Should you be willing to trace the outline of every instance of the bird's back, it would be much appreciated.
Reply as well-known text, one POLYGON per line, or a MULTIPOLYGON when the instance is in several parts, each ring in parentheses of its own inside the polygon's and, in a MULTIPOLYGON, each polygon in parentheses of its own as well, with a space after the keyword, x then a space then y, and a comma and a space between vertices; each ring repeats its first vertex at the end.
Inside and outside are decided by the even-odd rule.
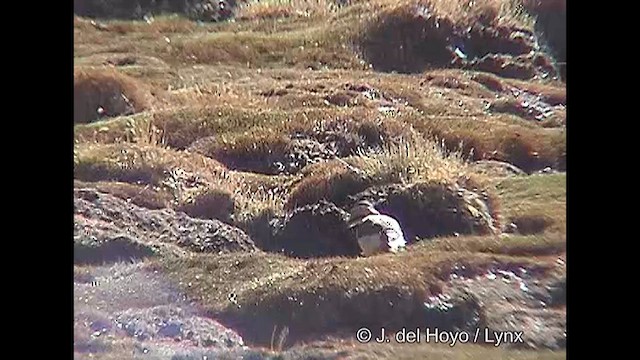
POLYGON ((386 215, 375 214, 364 217, 360 224, 356 226, 356 232, 359 244, 363 252, 363 255, 367 256, 387 249, 388 251, 395 252, 400 248, 406 245, 403 233, 399 223, 394 219, 386 215))

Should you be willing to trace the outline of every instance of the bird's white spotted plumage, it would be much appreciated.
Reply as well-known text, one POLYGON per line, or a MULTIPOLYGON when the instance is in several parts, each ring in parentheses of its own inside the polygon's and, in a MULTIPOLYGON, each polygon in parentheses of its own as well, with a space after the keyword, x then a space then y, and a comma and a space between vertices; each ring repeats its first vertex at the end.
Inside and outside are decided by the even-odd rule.
POLYGON ((369 256, 386 252, 396 252, 407 245, 400 225, 397 220, 390 216, 379 213, 370 202, 365 201, 361 201, 352 209, 351 214, 350 226, 355 232, 356 236, 362 255, 369 256))

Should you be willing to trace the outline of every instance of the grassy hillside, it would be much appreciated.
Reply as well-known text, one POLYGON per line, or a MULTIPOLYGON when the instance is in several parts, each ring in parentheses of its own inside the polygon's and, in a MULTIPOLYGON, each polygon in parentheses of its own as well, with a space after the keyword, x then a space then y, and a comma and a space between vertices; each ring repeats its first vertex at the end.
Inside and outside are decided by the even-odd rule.
MULTIPOLYGON (((149 259, 207 312, 240 332, 249 345, 270 348, 276 329, 291 328, 281 358, 295 359, 324 347, 346 351, 346 358, 564 358, 564 351, 523 351, 472 345, 439 352, 427 346, 354 344, 352 335, 365 318, 371 326, 403 327, 416 324, 416 303, 441 292, 457 269, 464 266, 467 277, 480 276, 491 269, 525 269, 541 278, 563 275, 566 240, 566 88, 563 79, 564 44, 555 34, 562 19, 551 15, 564 11, 564 1, 426 0, 405 1, 265 0, 238 3, 230 20, 216 22, 200 21, 187 13, 172 14, 169 8, 151 8, 145 18, 114 15, 112 19, 74 16, 74 175, 76 188, 92 188, 148 209, 173 209, 199 219, 217 219, 246 231, 262 250, 250 253, 196 254, 149 259), (344 257, 296 258, 273 252, 273 225, 307 206, 327 201, 345 209, 363 192, 400 190, 400 194, 386 203, 391 212, 398 210, 413 237, 407 252, 363 258, 344 257), (473 217, 472 198, 454 199, 462 191, 485 200, 492 231, 470 230, 447 214, 473 217), (420 228, 421 221, 431 225, 433 232, 420 228), (519 176, 507 171, 515 165, 519 176)), ((121 344, 103 359, 129 350, 131 344, 121 344)))

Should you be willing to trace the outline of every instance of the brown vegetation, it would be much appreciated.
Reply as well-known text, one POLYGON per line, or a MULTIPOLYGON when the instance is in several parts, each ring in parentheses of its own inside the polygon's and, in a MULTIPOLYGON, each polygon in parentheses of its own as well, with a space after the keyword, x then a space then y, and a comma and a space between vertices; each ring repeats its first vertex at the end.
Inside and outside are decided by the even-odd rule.
POLYGON ((537 47, 533 30, 533 22, 526 12, 511 3, 501 1, 487 0, 471 2, 431 0, 433 1, 405 1, 382 12, 363 28, 359 42, 365 58, 378 70, 410 73, 421 72, 427 68, 440 67, 459 67, 491 72, 510 78, 530 79, 536 76, 546 77, 556 75, 552 62, 537 47))
POLYGON ((232 194, 228 192, 217 189, 207 189, 194 196, 177 207, 176 210, 183 212, 194 218, 213 219, 217 219, 227 223, 231 222, 231 217, 235 209, 235 202, 232 194))
MULTIPOLYGON (((337 333, 354 331, 363 326, 374 328, 385 326, 390 332, 405 326, 424 326, 425 309, 422 302, 430 296, 439 294, 441 284, 455 268, 465 268, 465 276, 471 277, 492 268, 525 268, 532 272, 545 272, 553 269, 553 264, 526 259, 499 255, 431 250, 425 245, 397 255, 386 255, 360 259, 335 258, 316 260, 297 260, 278 255, 259 253, 232 256, 211 257, 199 256, 188 260, 172 261, 167 265, 178 280, 192 283, 191 294, 204 303, 207 309, 222 319, 226 324, 238 329, 245 338, 254 343, 269 344, 274 326, 290 328, 290 343, 305 340, 327 332, 337 333), (225 277, 206 277, 197 275, 222 272, 226 270, 234 274, 233 278, 225 277), (233 294, 234 302, 229 302, 227 294, 233 294)), ((443 329, 454 327, 455 323, 441 324, 443 329)), ((467 315, 462 315, 459 320, 468 319, 467 315)))
POLYGON ((116 181, 157 185, 178 168, 188 172, 201 174, 207 180, 217 179, 225 171, 225 167, 214 160, 202 156, 180 152, 149 145, 138 145, 126 144, 111 144, 105 145, 83 144, 76 147, 75 154, 74 174, 76 179, 87 181, 116 181))
POLYGON ((91 122, 103 117, 111 117, 131 114, 145 110, 150 106, 150 95, 145 90, 142 84, 130 77, 111 69, 93 69, 89 70, 75 70, 74 75, 74 123, 82 123, 91 122))
MULTIPOLYGON (((201 219, 217 219, 243 230, 262 251, 227 254, 193 254, 198 245, 185 248, 189 256, 161 256, 149 261, 168 274, 209 314, 240 330, 250 345, 269 346, 275 330, 289 329, 287 346, 324 336, 351 337, 358 326, 387 327, 425 326, 425 298, 441 293, 452 272, 463 270, 465 277, 483 274, 489 269, 524 269, 542 277, 563 268, 556 264, 566 253, 566 175, 533 173, 546 168, 562 171, 566 168, 566 86, 554 74, 563 44, 560 39, 543 38, 540 30, 560 26, 556 1, 525 1, 522 7, 508 0, 354 1, 304 1, 254 1, 237 9, 235 22, 197 23, 184 17, 159 15, 143 21, 74 18, 75 91, 74 98, 74 186, 107 193, 148 209, 173 209, 201 219), (345 210, 361 197, 374 200, 379 210, 397 217, 411 243, 405 252, 360 259, 344 223, 345 210), (481 160, 499 160, 522 169, 490 170, 469 163, 481 160)), ((77 244, 82 261, 93 263, 111 259, 114 252, 141 259, 152 254, 117 241, 111 245, 77 244)), ((477 304, 472 298, 454 303, 451 319, 471 319, 477 304)), ((394 356, 401 352, 386 348, 363 357, 394 356)), ((448 321, 442 327, 462 325, 448 321)))

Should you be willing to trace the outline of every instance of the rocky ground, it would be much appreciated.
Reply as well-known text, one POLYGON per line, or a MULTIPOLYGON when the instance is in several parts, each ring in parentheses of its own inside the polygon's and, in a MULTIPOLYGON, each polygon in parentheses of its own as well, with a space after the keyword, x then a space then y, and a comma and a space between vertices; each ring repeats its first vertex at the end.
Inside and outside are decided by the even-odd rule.
POLYGON ((566 358, 566 99, 563 1, 331 1, 143 1, 137 2, 74 0, 74 354, 77 359, 467 359, 471 358, 556 359, 566 358), (374 202, 381 212, 397 218, 406 234, 409 246, 404 252, 360 258, 353 233, 346 226, 349 208, 363 198, 374 202), (356 333, 364 326, 376 337, 384 330, 390 341, 358 341, 356 333), (449 335, 466 333, 471 339, 440 338, 438 344, 425 333, 436 329, 449 335), (421 332, 413 344, 404 343, 408 330, 421 332))
MULTIPOLYGON (((240 334, 213 319, 199 302, 189 298, 188 289, 198 284, 177 282, 165 273, 165 267, 153 259, 166 257, 180 259, 192 253, 226 254, 261 252, 243 231, 214 220, 200 220, 169 210, 151 210, 142 208, 107 194, 79 188, 76 192, 76 265, 74 274, 75 346, 77 355, 104 354, 112 351, 132 357, 185 359, 206 356, 217 358, 273 358, 277 356, 302 356, 293 354, 301 350, 295 347, 288 352, 277 354, 272 351, 253 349, 246 344, 240 334)), ((478 329, 493 333, 525 332, 522 341, 501 347, 563 349, 566 340, 565 299, 566 280, 563 256, 555 257, 555 266, 542 270, 537 266, 494 263, 480 273, 477 269, 460 265, 453 266, 436 291, 424 298, 424 302, 416 306, 414 297, 409 293, 398 293, 394 305, 393 294, 368 293, 357 286, 346 289, 344 301, 353 302, 361 310, 355 321, 363 321, 377 311, 381 311, 385 301, 399 309, 397 316, 409 313, 403 327, 420 326, 447 331, 472 333, 478 329), (420 316, 420 322, 410 321, 413 316, 420 316)), ((314 321, 318 327, 332 326, 325 313, 319 312, 304 321, 314 321)), ((338 353, 359 353, 355 350, 322 350, 324 358, 339 358, 338 353)), ((226 301, 239 306, 236 293, 229 293, 226 301)), ((232 324, 234 315, 227 313, 222 316, 227 324, 232 324)), ((398 330, 400 323, 388 323, 386 328, 398 330)), ((364 276, 374 275, 372 269, 364 267, 364 276)), ((336 307, 333 317, 347 310, 336 307)), ((375 324, 363 322, 377 334, 375 324)), ((275 273, 270 283, 281 281, 275 273)), ((247 324, 237 329, 251 332, 247 324)), ((495 336, 485 337, 485 342, 495 341, 495 336)), ((228 270, 221 270, 230 277, 235 277, 228 270)), ((238 282, 248 281, 240 276, 236 276, 238 282)), ((259 340, 252 345, 268 345, 259 340)), ((349 327, 336 327, 345 333, 349 327)), ((334 324, 345 323, 335 319, 334 324)), ((331 255, 320 252, 315 255, 331 255)))
POLYGON ((176 358, 194 356, 199 352, 208 352, 212 354, 233 354, 247 349, 240 335, 203 314, 196 304, 188 301, 186 296, 159 271, 140 262, 119 262, 114 264, 95 266, 84 268, 82 273, 76 274, 74 281, 74 330, 76 356, 107 353, 115 350, 134 358, 142 356, 146 358, 176 358))

